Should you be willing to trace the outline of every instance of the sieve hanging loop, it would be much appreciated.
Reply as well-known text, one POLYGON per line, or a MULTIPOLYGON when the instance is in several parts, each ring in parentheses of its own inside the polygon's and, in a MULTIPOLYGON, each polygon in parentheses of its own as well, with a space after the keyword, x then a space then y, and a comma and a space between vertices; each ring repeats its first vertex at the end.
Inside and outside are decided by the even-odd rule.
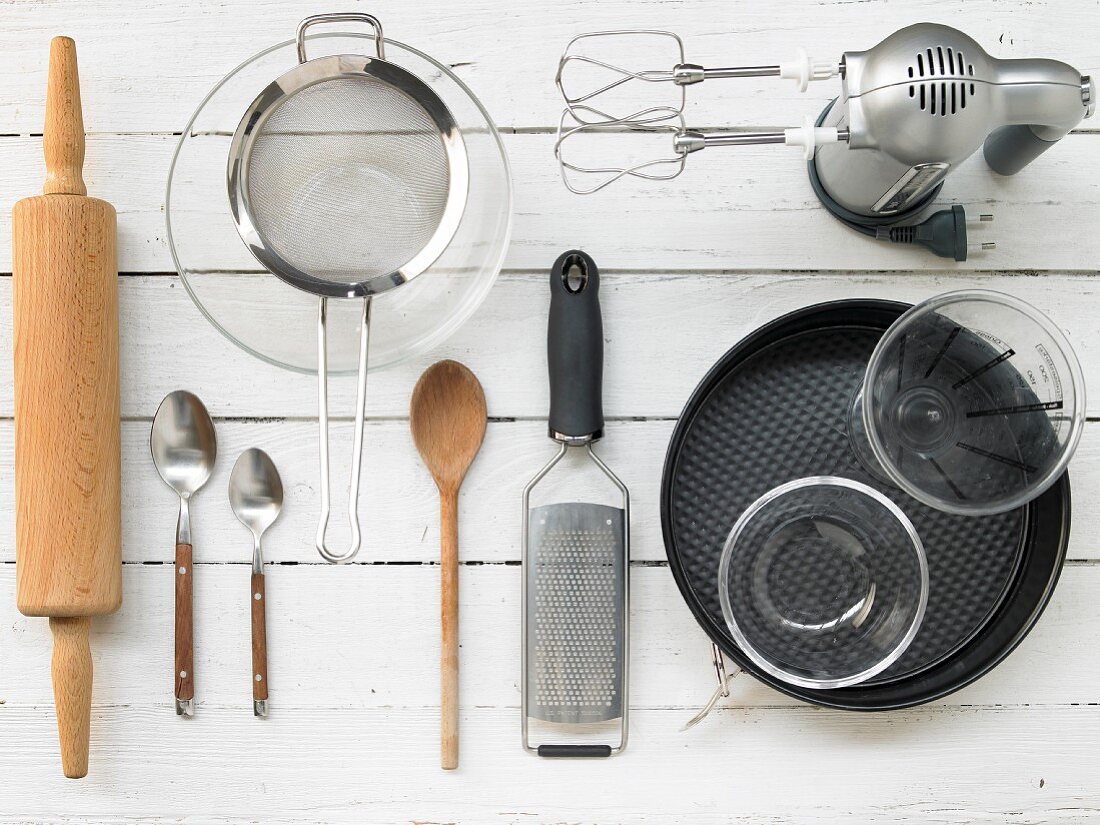
POLYGON ((365 298, 362 303, 356 402, 356 411, 348 511, 351 534, 349 548, 343 553, 334 553, 327 548, 325 540, 331 508, 330 499, 330 476, 327 386, 327 298, 322 296, 319 300, 318 325, 318 391, 320 487, 321 510, 315 542, 316 549, 326 561, 337 564, 349 561, 358 553, 361 545, 361 532, 357 508, 364 432, 367 365, 371 316, 371 298, 365 298))
POLYGON ((327 13, 310 16, 301 21, 297 29, 296 39, 297 45, 297 54, 299 63, 307 62, 305 39, 307 29, 316 24, 334 22, 362 22, 372 26, 375 32, 374 40, 378 59, 385 60, 383 31, 380 21, 374 16, 367 13, 351 12, 343 13, 327 13))

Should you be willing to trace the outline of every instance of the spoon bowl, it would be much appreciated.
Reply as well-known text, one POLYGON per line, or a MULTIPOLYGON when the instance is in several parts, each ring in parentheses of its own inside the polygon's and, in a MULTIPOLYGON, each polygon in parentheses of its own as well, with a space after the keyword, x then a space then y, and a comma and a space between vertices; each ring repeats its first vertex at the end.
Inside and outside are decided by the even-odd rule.
POLYGON ((250 448, 241 454, 234 465, 229 484, 229 496, 231 507, 238 520, 254 534, 258 550, 261 536, 279 516, 283 502, 283 488, 280 476, 273 462, 266 452, 257 448, 250 448))
POLYGON ((202 487, 209 478, 216 459, 216 440, 213 422, 201 400, 183 389, 167 394, 156 412, 151 430, 150 445, 153 462, 163 480, 181 496, 188 497, 202 487))
POLYGON ((455 361, 445 360, 430 367, 420 378, 414 390, 410 406, 410 423, 415 444, 441 492, 454 492, 459 488, 483 441, 487 422, 487 408, 483 390, 475 375, 465 366, 455 361))

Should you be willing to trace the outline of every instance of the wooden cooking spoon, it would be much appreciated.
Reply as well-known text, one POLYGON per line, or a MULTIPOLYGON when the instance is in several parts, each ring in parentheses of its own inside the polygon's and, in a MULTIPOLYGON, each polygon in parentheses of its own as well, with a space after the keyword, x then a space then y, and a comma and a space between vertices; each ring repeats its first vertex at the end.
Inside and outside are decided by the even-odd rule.
POLYGON ((441 656, 441 764, 443 769, 452 770, 458 767, 458 497, 461 484, 483 441, 487 420, 486 400, 481 385, 468 367, 454 361, 446 360, 435 364, 422 375, 413 392, 410 407, 410 420, 413 439, 439 490, 441 509, 441 611, 442 633, 441 656))

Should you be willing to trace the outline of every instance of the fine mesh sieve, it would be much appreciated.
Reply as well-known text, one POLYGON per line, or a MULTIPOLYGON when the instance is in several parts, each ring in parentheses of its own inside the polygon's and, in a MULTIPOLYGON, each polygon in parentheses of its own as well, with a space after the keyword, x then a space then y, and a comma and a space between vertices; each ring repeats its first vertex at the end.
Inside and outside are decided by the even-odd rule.
POLYGON ((461 133, 451 113, 431 88, 414 74, 384 59, 384 43, 380 21, 366 13, 316 15, 301 22, 297 34, 299 64, 265 88, 244 114, 231 143, 227 176, 231 212, 242 240, 265 268, 288 284, 319 296, 318 332, 321 510, 316 543, 322 557, 331 562, 347 562, 357 553, 361 542, 357 504, 362 447, 371 298, 419 276, 435 262, 454 236, 464 210, 468 188, 468 164, 461 133), (352 531, 350 549, 337 555, 326 548, 325 536, 330 508, 326 324, 328 298, 362 298, 357 404, 348 513, 352 531), (305 31, 316 22, 357 21, 374 27, 377 56, 337 55, 306 60, 305 31))
POLYGON ((397 271, 428 246, 439 229, 451 191, 448 160, 438 127, 416 100, 383 81, 367 76, 361 78, 345 77, 322 81, 289 96, 271 113, 252 139, 247 165, 248 194, 257 231, 283 260, 317 279, 338 284, 358 283, 397 271))

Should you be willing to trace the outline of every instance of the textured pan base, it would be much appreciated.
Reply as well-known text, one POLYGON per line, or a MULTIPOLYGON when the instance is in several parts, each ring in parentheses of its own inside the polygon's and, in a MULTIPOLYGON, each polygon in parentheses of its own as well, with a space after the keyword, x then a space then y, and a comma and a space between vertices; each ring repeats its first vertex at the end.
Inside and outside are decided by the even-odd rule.
POLYGON ((901 682, 945 661, 977 635, 996 612, 1019 571, 1029 541, 1028 508, 988 517, 959 517, 935 511, 873 477, 862 468, 849 447, 846 421, 848 401, 860 384, 866 363, 891 314, 881 308, 902 306, 877 303, 881 326, 862 317, 844 324, 833 312, 826 324, 794 323, 788 335, 778 335, 743 358, 725 359, 704 381, 684 412, 670 447, 664 482, 665 537, 675 576, 705 629, 725 650, 737 652, 723 620, 717 593, 718 565, 722 546, 733 523, 757 497, 783 482, 808 475, 837 475, 860 480, 887 494, 909 515, 926 546, 930 574, 930 596, 925 622, 906 655, 868 685, 901 682))

